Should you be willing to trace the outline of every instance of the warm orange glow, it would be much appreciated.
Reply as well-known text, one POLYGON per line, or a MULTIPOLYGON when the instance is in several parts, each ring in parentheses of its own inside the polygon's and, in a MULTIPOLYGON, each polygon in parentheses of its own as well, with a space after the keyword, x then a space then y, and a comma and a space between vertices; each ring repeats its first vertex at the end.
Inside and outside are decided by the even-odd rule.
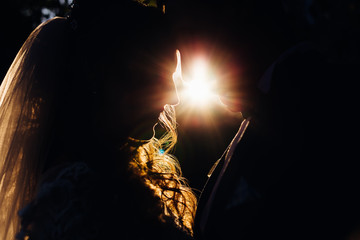
POLYGON ((218 94, 218 87, 217 75, 213 74, 218 70, 211 68, 207 58, 198 57, 193 61, 192 61, 190 66, 193 66, 186 73, 182 74, 182 68, 180 52, 176 51, 177 61, 177 65, 176 70, 173 74, 173 80, 175 84, 178 101, 177 100, 176 109, 178 122, 182 124, 182 126, 194 126, 213 129, 220 125, 223 122, 228 122, 224 119, 232 119, 235 121, 242 120, 243 118, 241 113, 235 113, 230 111, 226 105, 222 103, 218 94))

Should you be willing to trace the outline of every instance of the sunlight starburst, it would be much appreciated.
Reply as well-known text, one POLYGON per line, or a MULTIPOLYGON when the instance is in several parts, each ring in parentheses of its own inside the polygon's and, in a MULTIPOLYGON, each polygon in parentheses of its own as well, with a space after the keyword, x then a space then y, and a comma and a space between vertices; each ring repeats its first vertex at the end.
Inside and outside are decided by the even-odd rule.
POLYGON ((193 66, 191 74, 187 76, 183 83, 184 85, 183 92, 183 96, 188 100, 191 105, 203 107, 211 102, 218 97, 217 96, 214 91, 215 90, 216 82, 215 78, 212 74, 207 63, 204 59, 196 59, 193 64, 193 66))

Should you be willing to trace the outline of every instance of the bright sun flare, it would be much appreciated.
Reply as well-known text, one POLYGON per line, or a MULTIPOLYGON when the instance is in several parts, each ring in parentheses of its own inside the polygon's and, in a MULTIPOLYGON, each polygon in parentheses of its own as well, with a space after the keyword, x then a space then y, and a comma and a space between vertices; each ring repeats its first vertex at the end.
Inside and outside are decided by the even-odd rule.
POLYGON ((216 98, 216 94, 213 92, 215 87, 215 81, 214 77, 210 72, 208 67, 205 61, 201 59, 194 62, 192 72, 190 76, 188 76, 188 80, 184 81, 184 96, 188 100, 190 100, 192 105, 202 106, 208 103, 215 98, 216 98))

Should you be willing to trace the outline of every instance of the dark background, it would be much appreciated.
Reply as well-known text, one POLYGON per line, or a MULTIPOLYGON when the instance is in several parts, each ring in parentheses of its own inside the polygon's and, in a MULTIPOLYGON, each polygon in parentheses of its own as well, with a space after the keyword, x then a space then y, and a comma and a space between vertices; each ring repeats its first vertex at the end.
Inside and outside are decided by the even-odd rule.
POLYGON ((0 77, 2 80, 18 51, 32 30, 43 21, 53 16, 53 14, 60 16, 64 16, 68 10, 68 6, 71 1, 67 0, 60 1, 54 0, 6 0, 1 3, 0 26, 0 77))

